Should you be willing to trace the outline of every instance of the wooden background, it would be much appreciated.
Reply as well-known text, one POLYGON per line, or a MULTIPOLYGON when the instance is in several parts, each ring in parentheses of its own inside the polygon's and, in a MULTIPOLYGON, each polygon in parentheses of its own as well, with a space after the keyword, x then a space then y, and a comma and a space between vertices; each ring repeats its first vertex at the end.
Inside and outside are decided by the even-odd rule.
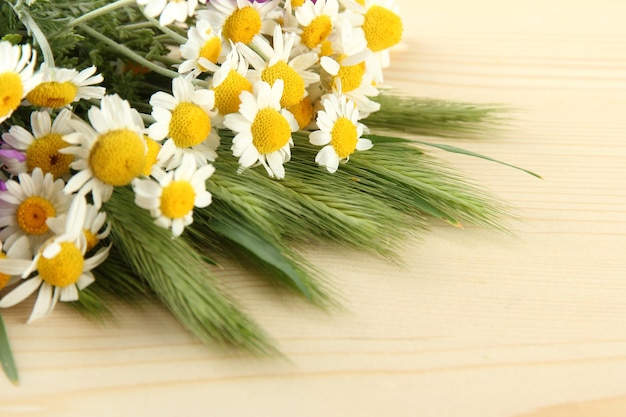
POLYGON ((309 257, 333 276, 346 308, 342 311, 324 312, 275 291, 264 283, 228 268, 218 271, 251 314, 270 332, 290 360, 260 360, 245 355, 210 351, 192 338, 162 307, 148 304, 140 311, 118 305, 118 323, 97 326, 61 305, 50 319, 26 326, 27 307, 4 313, 21 373, 21 386, 16 388, 0 377, 0 416, 303 416, 586 417, 625 416, 626 408, 626 2, 619 0, 572 1, 558 0, 435 0, 418 2, 399 0, 406 26, 405 43, 394 52, 386 81, 414 95, 469 101, 506 103, 516 108, 511 131, 482 141, 463 140, 451 143, 534 170, 545 177, 541 181, 514 170, 471 158, 435 153, 516 206, 522 220, 511 225, 518 239, 473 227, 460 230, 436 224, 423 241, 410 243, 402 255, 407 264, 400 267, 356 253, 318 249, 309 257))

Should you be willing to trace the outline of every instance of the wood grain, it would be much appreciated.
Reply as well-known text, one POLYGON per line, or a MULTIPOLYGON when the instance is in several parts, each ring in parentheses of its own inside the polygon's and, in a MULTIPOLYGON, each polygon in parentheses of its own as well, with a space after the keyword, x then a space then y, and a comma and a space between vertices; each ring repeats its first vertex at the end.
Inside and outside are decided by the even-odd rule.
POLYGON ((25 326, 29 305, 4 313, 23 383, 16 388, 0 378, 0 416, 197 416, 203 415, 333 416, 558 417, 618 417, 626 414, 626 40, 626 3, 608 0, 589 2, 542 1, 448 0, 425 2, 398 1, 406 23, 405 42, 394 51, 385 82, 410 94, 466 101, 506 103, 515 109, 509 130, 496 137, 445 141, 539 172, 545 179, 538 180, 508 168, 470 158, 433 152, 511 203, 521 219, 511 223, 516 238, 472 227, 458 230, 436 223, 422 241, 409 242, 403 252, 404 265, 398 266, 357 253, 326 248, 311 250, 307 256, 331 275, 346 307, 342 310, 322 312, 226 265, 216 272, 248 310, 277 341, 289 360, 254 359, 241 353, 208 350, 178 325, 162 307, 148 303, 136 309, 119 304, 116 324, 96 325, 62 307, 48 320, 25 326))

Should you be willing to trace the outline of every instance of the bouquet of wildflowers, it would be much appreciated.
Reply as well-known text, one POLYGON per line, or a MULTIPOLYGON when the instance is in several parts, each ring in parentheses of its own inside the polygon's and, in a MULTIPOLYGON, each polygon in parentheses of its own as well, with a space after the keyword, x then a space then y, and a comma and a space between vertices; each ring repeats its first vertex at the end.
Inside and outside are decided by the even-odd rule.
MULTIPOLYGON (((0 309, 33 301, 29 322, 48 316, 59 302, 69 303, 85 314, 97 317, 109 314, 108 300, 115 296, 131 303, 139 297, 157 297, 183 324, 203 341, 241 346, 257 352, 273 352, 276 348, 258 326, 249 319, 211 274, 211 265, 226 257, 322 306, 333 302, 322 273, 303 256, 308 245, 339 245, 392 257, 404 237, 423 230, 432 216, 457 226, 464 222, 498 228, 505 209, 496 199, 420 149, 415 143, 480 156, 451 146, 416 141, 414 135, 469 136, 484 133, 495 120, 500 108, 406 97, 384 88, 383 70, 390 64, 389 49, 401 42, 402 22, 391 0, 120 0, 114 1, 4 0, 0 1, 0 120, 1 124, 0 243, 0 309)), ((4 328, 0 320, 0 358, 9 377, 17 378, 4 328)))

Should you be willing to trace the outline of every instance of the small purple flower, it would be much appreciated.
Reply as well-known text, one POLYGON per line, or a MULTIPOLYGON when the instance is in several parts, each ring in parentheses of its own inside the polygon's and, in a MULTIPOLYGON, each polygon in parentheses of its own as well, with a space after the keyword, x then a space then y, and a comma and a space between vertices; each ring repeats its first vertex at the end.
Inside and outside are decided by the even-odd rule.
POLYGON ((0 149, 0 159, 8 158, 11 159, 15 159, 20 162, 25 162, 26 158, 25 154, 19 151, 10 149, 0 149))

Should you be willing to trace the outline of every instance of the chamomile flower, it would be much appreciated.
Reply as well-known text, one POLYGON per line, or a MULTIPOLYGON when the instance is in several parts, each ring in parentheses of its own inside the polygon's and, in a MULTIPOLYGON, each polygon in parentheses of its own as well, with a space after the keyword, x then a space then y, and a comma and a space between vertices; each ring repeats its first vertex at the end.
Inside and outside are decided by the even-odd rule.
POLYGON ((209 71, 214 72, 219 69, 217 63, 223 61, 225 56, 222 52, 222 40, 219 34, 214 31, 207 20, 199 19, 194 26, 189 29, 187 35, 188 41, 180 47, 181 56, 185 59, 178 68, 179 73, 185 74, 190 72, 197 76, 200 73, 209 71))
POLYGON ((54 180, 52 174, 48 173, 44 175, 40 168, 35 168, 31 174, 23 173, 18 176, 18 181, 10 180, 6 182, 6 191, 0 193, 0 238, 8 248, 22 236, 27 236, 30 241, 32 249, 36 250, 53 234, 47 223, 48 218, 63 217, 68 211, 71 201, 71 197, 64 194, 63 190, 65 185, 62 179, 54 180))
POLYGON ((152 173, 153 178, 133 180, 133 188, 135 192, 135 202, 139 207, 149 210, 156 224, 167 229, 171 229, 174 236, 181 235, 185 227, 193 222, 193 211, 194 207, 202 208, 208 206, 212 200, 212 196, 206 189, 206 181, 213 173, 215 169, 212 165, 205 165, 198 168, 192 155, 184 155, 181 165, 174 170, 166 172, 157 166, 152 173))
POLYGON ((45 173, 50 173, 56 178, 67 176, 70 172, 70 164, 73 160, 73 155, 62 154, 59 150, 70 145, 62 137, 74 131, 68 121, 73 117, 71 111, 64 109, 52 120, 50 114, 45 111, 36 111, 31 113, 31 125, 32 133, 21 126, 12 126, 8 132, 2 135, 3 141, 14 149, 25 152, 25 161, 10 159, 5 160, 7 171, 13 175, 31 171, 36 168, 40 168, 45 173))
POLYGON ((369 99, 369 97, 377 96, 379 92, 373 84, 373 77, 366 69, 366 60, 370 53, 368 49, 361 49, 364 44, 361 37, 347 23, 341 26, 340 35, 340 43, 336 47, 338 54, 332 56, 324 56, 319 60, 324 71, 328 74, 329 78, 323 78, 326 84, 326 88, 337 94, 343 94, 356 103, 363 118, 380 109, 380 104, 369 99))
POLYGON ((291 33, 283 34, 280 25, 277 25, 274 30, 272 39, 273 45, 263 38, 257 38, 253 41, 253 45, 259 53, 254 52, 251 48, 239 43, 238 48, 254 69, 248 72, 252 83, 261 80, 272 85, 278 80, 282 80, 284 84, 284 90, 280 101, 281 107, 288 107, 299 103, 307 94, 306 86, 319 81, 319 75, 308 69, 319 60, 317 54, 312 52, 300 54, 292 59, 290 57, 293 45, 296 40, 295 34, 291 33))
POLYGON ((175 78, 172 82, 172 95, 161 91, 152 95, 150 103, 153 108, 152 115, 156 122, 149 127, 148 133, 151 138, 157 141, 167 138, 158 154, 158 163, 168 170, 175 168, 180 165, 183 154, 190 154, 194 156, 198 166, 206 165, 208 161, 214 161, 217 157, 215 150, 219 145, 219 137, 213 128, 211 118, 214 114, 213 110, 215 100, 213 91, 206 89, 195 89, 190 76, 175 78))
POLYGON ((262 2, 251 2, 247 0, 212 0, 207 4, 208 10, 198 12, 198 16, 203 19, 207 19, 215 31, 221 33, 223 40, 223 48, 226 53, 229 52, 233 45, 239 43, 250 44, 252 40, 262 33, 271 33, 271 28, 274 24, 274 18, 279 18, 282 12, 279 7, 280 0, 273 0, 262 2))
POLYGON ((41 77, 41 82, 26 95, 26 99, 29 103, 40 107, 56 109, 62 108, 82 99, 101 99, 105 93, 105 87, 95 86, 103 81, 102 74, 96 74, 96 67, 92 66, 79 72, 75 69, 61 68, 51 68, 45 63, 40 66, 39 73, 41 77))
POLYGON ((252 92, 252 83, 246 78, 248 70, 248 64, 244 59, 237 49, 232 49, 221 66, 213 75, 211 81, 211 85, 215 98, 215 108, 217 112, 215 119, 216 125, 223 127, 223 117, 228 114, 237 112, 241 103, 240 96, 242 91, 252 92))
POLYGON ((127 185, 136 177, 142 174, 146 165, 146 144, 143 137, 143 122, 138 112, 130 107, 129 103, 116 95, 107 95, 101 100, 100 107, 92 106, 88 112, 89 124, 79 119, 72 119, 70 123, 75 131, 63 138, 71 145, 60 152, 76 157, 70 167, 77 171, 68 182, 64 191, 69 194, 81 190, 86 193, 91 192, 94 204, 98 207, 110 198, 114 187, 127 185))
POLYGON ((98 209, 95 205, 87 204, 83 226, 83 232, 85 236, 87 246, 86 247, 86 252, 89 252, 98 245, 99 242, 106 238, 110 234, 111 228, 110 223, 106 223, 106 212, 98 209))
POLYGON ((351 0, 342 0, 342 3, 349 9, 361 14, 363 17, 362 29, 366 39, 368 48, 374 53, 367 58, 367 69, 373 74, 373 78, 375 82, 379 83, 383 81, 383 69, 389 66, 390 61, 389 52, 389 48, 397 44, 401 41, 403 29, 403 24, 398 9, 392 0, 363 0, 359 1, 351 0))
POLYGON ((86 244, 82 228, 85 216, 86 203, 83 195, 78 195, 74 198, 67 217, 67 222, 63 233, 48 241, 40 248, 32 259, 8 259, 0 260, 0 272, 8 274, 19 274, 22 278, 22 282, 0 300, 0 307, 5 308, 13 306, 21 302, 38 290, 37 298, 28 322, 45 317, 50 314, 59 301, 65 302, 76 301, 79 297, 79 292, 95 280, 91 270, 107 258, 110 247, 103 248, 89 258, 85 258, 86 244))
POLYGON ((225 117, 224 123, 228 128, 237 133, 233 140, 231 149, 234 156, 239 157, 240 171, 259 163, 263 165, 270 176, 281 180, 285 175, 283 164, 291 158, 290 148, 293 144, 292 133, 298 129, 298 123, 290 112, 280 106, 280 102, 283 92, 283 80, 277 79, 272 86, 262 80, 254 84, 252 93, 245 91, 241 93, 241 105, 238 113, 231 113, 225 117))
MULTIPOLYGON (((198 1, 198 0, 137 0, 137 4, 140 5, 145 6, 143 10, 144 14, 149 17, 154 17, 159 16, 159 24, 162 26, 166 26, 176 21, 181 23, 186 21, 188 17, 194 16, 198 1)), ((206 0, 200 0, 202 4, 206 3, 206 0)))
POLYGON ((323 147, 316 156, 315 161, 318 165, 323 166, 331 173, 337 172, 339 162, 346 162, 352 153, 370 149, 373 145, 369 139, 360 138, 364 131, 365 126, 358 122, 360 115, 355 103, 342 96, 333 94, 325 96, 321 101, 325 109, 318 113, 317 122, 320 130, 312 132, 309 137, 310 142, 314 145, 323 147))
POLYGON ((302 29, 299 34, 301 42, 309 49, 314 49, 327 39, 333 29, 333 25, 337 18, 339 5, 337 0, 318 0, 315 2, 308 0, 295 10, 295 16, 302 29))
POLYGON ((20 104, 22 100, 34 87, 38 81, 38 77, 33 77, 36 60, 36 52, 31 50, 30 45, 13 45, 8 41, 0 41, 0 123, 7 119, 20 104))

